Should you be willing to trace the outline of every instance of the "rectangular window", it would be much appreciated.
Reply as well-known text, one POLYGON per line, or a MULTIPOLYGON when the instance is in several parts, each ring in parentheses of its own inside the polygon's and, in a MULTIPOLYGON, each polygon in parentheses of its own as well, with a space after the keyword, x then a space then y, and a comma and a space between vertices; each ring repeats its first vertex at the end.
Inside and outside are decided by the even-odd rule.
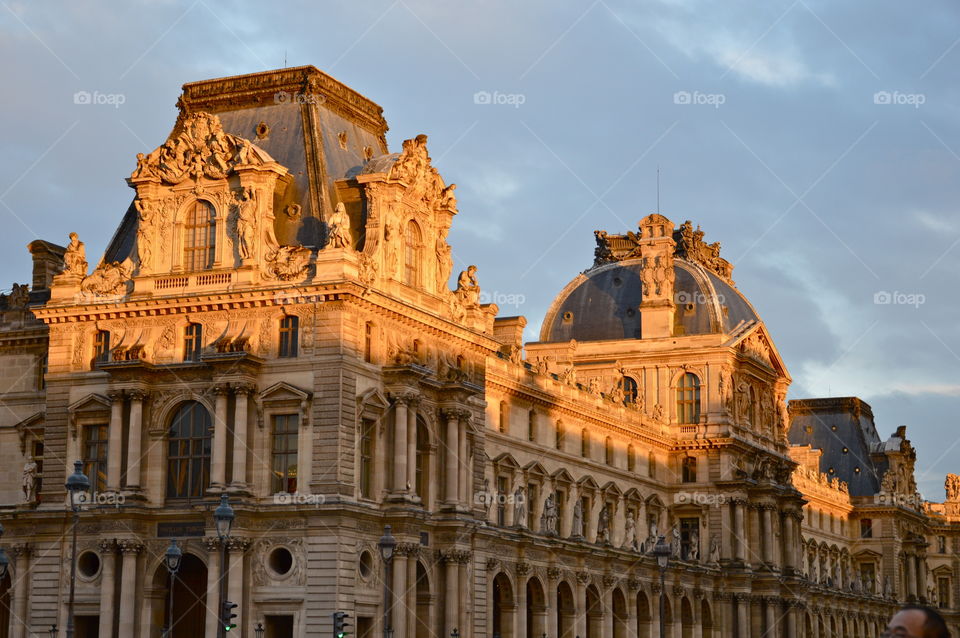
POLYGON ((509 499, 507 477, 503 476, 499 476, 497 479, 497 516, 496 518, 498 526, 505 527, 506 504, 509 499))
POLYGON ((685 560, 689 557, 691 549, 696 545, 698 552, 700 542, 699 535, 700 519, 692 517, 690 518, 680 518, 681 550, 681 557, 685 560))
POLYGON ((529 413, 528 430, 528 441, 535 442, 537 433, 536 429, 537 423, 537 416, 535 410, 531 409, 529 413))
POLYGON ((943 554, 947 553, 947 544, 946 537, 941 535, 942 536, 938 536, 938 552, 943 554))
POLYGON ((365 324, 364 337, 364 361, 371 364, 373 361, 373 325, 370 321, 365 324))
POLYGON ((627 469, 631 472, 635 472, 636 468, 636 455, 635 448, 631 445, 629 445, 627 451, 627 469))
POLYGON ((94 344, 94 364, 108 362, 110 359, 110 332, 102 330, 96 333, 94 344))
POLYGON ((860 537, 864 539, 873 538, 872 519, 865 518, 860 520, 860 537))
POLYGON ((45 354, 39 358, 37 366, 37 371, 36 388, 43 391, 46 387, 45 377, 48 371, 48 356, 45 354))
POLYGON ((687 483, 693 483, 697 482, 697 457, 687 456, 682 459, 682 469, 681 473, 682 477, 682 482, 687 483))
POLYGON ((42 487, 44 452, 44 444, 43 440, 35 440, 32 444, 32 459, 36 466, 37 473, 35 487, 35 493, 37 496, 38 503, 40 499, 39 495, 42 487))
POLYGON ((279 348, 279 352, 278 356, 282 358, 290 358, 297 357, 298 353, 298 331, 299 317, 295 316, 286 316, 280 321, 279 348))
POLYGON ((202 328, 201 324, 192 323, 187 325, 184 334, 184 361, 199 361, 202 350, 202 328))
POLYGON ((562 489, 557 489, 555 492, 556 496, 557 518, 557 530, 558 534, 562 534, 562 528, 566 503, 566 492, 562 489))
POLYGON ((950 583, 950 579, 946 577, 940 577, 938 580, 938 606, 941 608, 951 608, 950 583))
POLYGON ((299 416, 295 414, 276 415, 273 419, 272 464, 272 493, 297 493, 298 434, 299 430, 299 416))
POLYGON ((537 484, 528 482, 526 494, 526 509, 528 519, 526 523, 527 529, 534 531, 538 530, 536 513, 535 511, 538 500, 539 493, 537 484))
POLYGON ((581 432, 581 456, 584 458, 589 458, 590 454, 590 443, 588 431, 584 428, 581 432))
POLYGON ((362 498, 373 498, 373 451, 376 421, 368 419, 364 419, 362 426, 360 445, 360 493, 362 498))
POLYGON ((651 478, 656 478, 657 470, 656 458, 652 451, 648 456, 648 476, 651 478))
POLYGON ((96 493, 106 491, 107 479, 107 468, 108 426, 104 424, 82 426, 82 442, 83 470, 89 479, 92 491, 96 493))
POLYGON ((557 421, 555 425, 555 446, 557 450, 564 450, 565 438, 564 428, 561 421, 557 421))

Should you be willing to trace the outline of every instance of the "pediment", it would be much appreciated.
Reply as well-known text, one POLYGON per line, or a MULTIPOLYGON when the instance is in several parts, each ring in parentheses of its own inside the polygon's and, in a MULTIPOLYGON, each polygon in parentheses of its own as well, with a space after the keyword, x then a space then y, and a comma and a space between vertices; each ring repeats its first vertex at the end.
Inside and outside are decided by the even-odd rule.
POLYGON ((19 437, 21 453, 25 455, 28 436, 38 437, 44 429, 45 423, 45 412, 40 411, 23 420, 16 424, 15 428, 19 437))
POLYGON ((780 376, 790 379, 784 362, 773 342, 765 326, 761 321, 733 338, 727 345, 735 349, 747 357, 773 370, 780 376))
POLYGON ((265 403, 292 402, 302 402, 312 399, 312 393, 300 389, 285 382, 279 382, 260 392, 259 400, 265 403))
POLYGON ((548 477, 548 473, 542 464, 536 461, 533 461, 524 466, 523 471, 528 475, 532 475, 542 477, 548 477))
POLYGON ((109 398, 99 394, 90 394, 68 406, 68 413, 74 418, 85 415, 106 412, 111 410, 112 403, 109 398))
POLYGON ((517 470, 521 468, 513 456, 508 453, 502 453, 494 459, 493 463, 500 469, 517 470))

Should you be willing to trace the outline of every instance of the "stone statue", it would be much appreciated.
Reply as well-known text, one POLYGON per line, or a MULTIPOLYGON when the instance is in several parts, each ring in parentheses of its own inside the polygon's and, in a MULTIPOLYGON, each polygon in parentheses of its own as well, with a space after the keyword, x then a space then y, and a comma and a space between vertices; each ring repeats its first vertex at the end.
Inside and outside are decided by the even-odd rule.
POLYGON ((582 501, 583 500, 577 499, 574 507, 571 534, 571 538, 583 538, 584 534, 584 517, 582 501))
POLYGON ((633 514, 631 514, 626 517, 624 534, 624 538, 622 546, 623 549, 630 549, 636 551, 637 547, 636 529, 636 525, 633 514))
POLYGON ((24 466, 22 477, 22 487, 26 503, 31 504, 36 502, 36 488, 38 472, 38 466, 33 460, 29 460, 24 466))
POLYGON ((437 290, 441 292, 448 291, 449 278, 453 267, 453 262, 451 248, 446 240, 448 229, 443 229, 437 239, 435 245, 435 250, 437 261, 437 290))
POLYGON ((693 562, 699 562, 700 544, 699 533, 695 529, 690 533, 689 542, 690 546, 688 552, 687 559, 693 562))
POLYGON ((738 401, 738 418, 742 421, 747 420, 750 414, 750 387, 748 383, 742 380, 737 387, 738 401))
POLYGON ((152 243, 154 234, 153 229, 156 214, 154 203, 137 199, 134 203, 138 212, 137 241, 138 258, 141 272, 149 269, 152 258, 152 243))
POLYGON ((650 520, 649 529, 649 534, 644 545, 644 552, 647 553, 651 552, 657 544, 659 537, 658 527, 655 521, 650 520))
POLYGON ((352 242, 350 228, 350 219, 344 204, 341 202, 337 204, 334 214, 331 217, 328 223, 328 246, 332 248, 351 248, 352 242))
POLYGON ((671 556, 675 559, 681 559, 681 534, 678 525, 674 524, 672 528, 670 545, 671 549, 671 556))
POLYGON ((955 502, 960 501, 960 476, 953 474, 947 474, 945 480, 946 500, 950 502, 955 502))
POLYGON ((663 422, 665 417, 663 405, 657 403, 654 407, 652 415, 652 419, 657 422, 663 422))
POLYGON ((597 543, 602 544, 610 544, 610 515, 608 506, 604 505, 599 512, 597 534, 597 543))
POLYGON ((522 485, 518 485, 514 493, 514 526, 519 527, 526 527, 527 509, 526 505, 525 490, 522 485))
POLYGON ((451 184, 442 190, 440 198, 440 208, 449 210, 456 211, 457 207, 456 197, 454 192, 456 188, 456 184, 451 184))
POLYGON ((720 560, 720 539, 718 534, 714 533, 710 537, 709 555, 708 559, 711 564, 719 564, 720 560))
POLYGON ((126 291, 126 284, 130 277, 131 268, 127 265, 128 261, 122 262, 102 262, 89 276, 85 277, 81 285, 81 291, 103 296, 122 294, 126 291))
POLYGON ((255 191, 250 187, 244 187, 238 197, 237 212, 237 230, 238 250, 242 259, 250 259, 255 257, 256 213, 257 205, 255 191))
POLYGON ((557 534, 558 510, 555 493, 551 491, 546 498, 543 509, 543 513, 541 517, 541 533, 553 536, 557 534))
POLYGON ((63 274, 76 277, 82 278, 87 275, 88 264, 85 257, 85 247, 84 243, 80 241, 76 232, 70 232, 69 237, 70 241, 64 254, 64 262, 65 266, 63 274))
POLYGON ((479 303, 480 288, 476 276, 477 267, 471 264, 467 269, 461 272, 458 278, 458 286, 455 293, 460 299, 464 306, 471 307, 476 307, 479 303))

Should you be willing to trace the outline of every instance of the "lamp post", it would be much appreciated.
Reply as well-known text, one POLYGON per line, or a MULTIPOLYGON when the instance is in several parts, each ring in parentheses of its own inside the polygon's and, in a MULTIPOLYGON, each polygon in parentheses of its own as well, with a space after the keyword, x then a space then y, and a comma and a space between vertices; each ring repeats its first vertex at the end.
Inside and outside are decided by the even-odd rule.
POLYGON ((459 638, 460 636, 459 632, 457 628, 453 628, 450 634, 450 638, 459 638))
MULTIPOLYGON (((235 515, 233 508, 229 504, 227 494, 221 494, 221 501, 214 513, 215 529, 221 545, 220 578, 220 592, 218 609, 222 611, 226 602, 227 552, 227 545, 235 515)), ((218 619, 218 636, 225 638, 225 632, 222 619, 218 619)))
POLYGON ((164 559, 164 563, 169 575, 169 582, 167 621, 166 626, 162 633, 164 638, 168 638, 172 635, 173 621, 173 594, 175 578, 180 566, 182 559, 182 550, 178 547, 175 539, 172 539, 170 545, 165 553, 164 559))
POLYGON ((258 622, 254 629, 255 638, 263 638, 265 630, 262 624, 258 622))
POLYGON ((384 525, 384 533, 378 544, 381 556, 384 563, 384 605, 383 628, 383 638, 391 638, 393 633, 392 624, 392 594, 390 589, 390 585, 392 577, 392 561, 396 544, 396 538, 391 534, 391 525, 384 525))
POLYGON ((78 460, 74 463, 75 471, 67 480, 65 486, 69 496, 70 507, 73 513, 72 528, 72 541, 71 574, 66 634, 66 638, 73 638, 74 632, 74 614, 77 550, 77 531, 82 495, 90 490, 90 482, 87 476, 83 474, 82 469, 83 465, 82 461, 78 460))
POLYGON ((57 638, 58 634, 58 628, 56 624, 53 624, 49 630, 49 632, 50 638, 57 638))
POLYGON ((661 535, 658 540, 652 552, 656 559, 659 569, 660 579, 659 620, 660 638, 665 638, 666 633, 665 620, 665 603, 666 599, 665 584, 665 575, 668 565, 671 552, 669 544, 666 543, 665 537, 661 535))

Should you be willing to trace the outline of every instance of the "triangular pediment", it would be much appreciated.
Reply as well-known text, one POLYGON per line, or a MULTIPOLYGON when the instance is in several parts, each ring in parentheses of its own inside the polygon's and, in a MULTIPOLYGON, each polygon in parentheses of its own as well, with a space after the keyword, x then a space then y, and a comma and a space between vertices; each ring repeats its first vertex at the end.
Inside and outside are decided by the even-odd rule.
POLYGON ((773 370, 780 376, 790 379, 786 366, 767 330, 763 322, 757 322, 743 331, 736 334, 726 345, 737 350, 745 356, 773 370))
POLYGON ((109 398, 99 394, 90 394, 85 397, 75 402, 68 407, 68 412, 73 416, 78 416, 84 414, 104 412, 105 411, 109 412, 111 408, 112 403, 109 398))
POLYGON ((312 393, 300 389, 285 382, 279 382, 262 391, 259 396, 260 400, 264 402, 303 401, 309 400, 312 396, 312 393))

